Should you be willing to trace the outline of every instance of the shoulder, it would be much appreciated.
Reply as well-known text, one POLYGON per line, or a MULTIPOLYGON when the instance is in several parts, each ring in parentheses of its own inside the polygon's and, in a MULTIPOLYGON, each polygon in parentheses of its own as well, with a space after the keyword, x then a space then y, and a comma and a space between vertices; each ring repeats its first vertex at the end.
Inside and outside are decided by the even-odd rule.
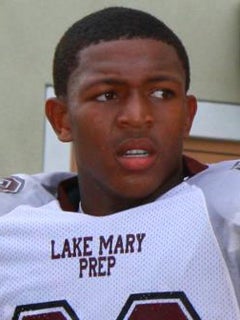
POLYGON ((216 211, 222 215, 230 217, 231 215, 235 215, 237 211, 240 213, 240 160, 231 160, 209 165, 209 167, 203 171, 190 178, 187 182, 190 184, 198 186, 203 191, 207 204, 209 208, 216 211))
POLYGON ((47 173, 41 173, 32 175, 22 174, 15 174, 4 178, 0 178, 0 216, 5 214, 11 211, 15 208, 21 205, 29 205, 34 207, 38 207, 43 205, 47 203, 56 198, 58 184, 62 181, 74 175, 72 173, 64 172, 47 173))
POLYGON ((219 189, 225 189, 225 192, 227 192, 226 187, 226 183, 233 187, 240 187, 239 182, 240 184, 240 160, 231 160, 229 161, 225 161, 209 165, 208 168, 195 175, 187 181, 191 184, 196 184, 204 188, 208 188, 211 186, 219 187, 219 189), (224 185, 222 185, 223 183, 224 181, 224 185))

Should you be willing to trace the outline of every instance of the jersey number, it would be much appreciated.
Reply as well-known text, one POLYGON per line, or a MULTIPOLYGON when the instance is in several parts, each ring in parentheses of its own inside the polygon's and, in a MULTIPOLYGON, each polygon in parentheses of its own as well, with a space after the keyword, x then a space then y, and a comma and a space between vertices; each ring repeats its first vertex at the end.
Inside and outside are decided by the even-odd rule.
MULTIPOLYGON (((200 320, 200 318, 183 292, 167 292, 163 293, 147 293, 130 295, 122 310, 116 320, 143 320, 147 319, 156 320, 200 320)), ((74 311, 64 299, 63 301, 59 301, 21 306, 16 308, 14 315, 13 320, 80 320, 74 311)))

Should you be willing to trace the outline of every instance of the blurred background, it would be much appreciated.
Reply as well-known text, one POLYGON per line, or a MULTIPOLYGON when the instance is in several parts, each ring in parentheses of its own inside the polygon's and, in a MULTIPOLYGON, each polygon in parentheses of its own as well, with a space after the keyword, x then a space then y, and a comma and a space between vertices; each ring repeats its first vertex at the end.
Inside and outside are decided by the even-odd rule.
POLYGON ((67 28, 80 18, 93 11, 109 6, 124 6, 142 9, 160 18, 177 33, 185 45, 191 61, 191 85, 190 92, 196 95, 199 101, 199 120, 193 129, 192 136, 185 144, 185 151, 203 161, 209 162, 240 157, 240 4, 239 0, 134 0, 97 0, 0 0, 0 155, 0 177, 19 172, 32 173, 41 171, 64 170, 69 170, 74 168, 71 155, 71 147, 58 143, 45 121, 44 110, 44 102, 47 96, 52 95, 52 60, 55 47, 60 38, 67 28))

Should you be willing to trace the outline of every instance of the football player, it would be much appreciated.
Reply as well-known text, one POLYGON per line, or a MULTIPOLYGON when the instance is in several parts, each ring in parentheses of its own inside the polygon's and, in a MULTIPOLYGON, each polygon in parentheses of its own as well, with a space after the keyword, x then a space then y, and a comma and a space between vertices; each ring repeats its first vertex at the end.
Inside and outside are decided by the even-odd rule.
POLYGON ((46 101, 46 114, 59 139, 64 142, 73 142, 75 151, 78 174, 58 173, 48 175, 42 174, 31 176, 17 175, 1 180, 0 195, 2 204, 0 223, 0 292, 0 319, 139 319, 221 319, 228 320, 239 319, 239 243, 240 204, 239 187, 240 181, 239 162, 233 161, 208 166, 183 156, 183 141, 189 134, 197 107, 196 98, 189 93, 190 71, 188 56, 180 38, 162 22, 147 13, 133 9, 118 7, 110 7, 91 14, 80 20, 67 30, 58 44, 54 58, 53 75, 56 97, 46 101))

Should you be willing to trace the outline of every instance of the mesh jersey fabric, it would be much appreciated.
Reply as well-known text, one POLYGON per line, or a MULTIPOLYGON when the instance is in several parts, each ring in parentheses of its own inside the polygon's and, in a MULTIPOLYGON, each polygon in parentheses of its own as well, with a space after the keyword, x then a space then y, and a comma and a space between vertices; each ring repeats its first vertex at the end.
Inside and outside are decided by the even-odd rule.
POLYGON ((49 319, 78 319, 82 320, 97 319, 109 320, 114 319, 144 319, 133 315, 149 306, 147 319, 163 319, 163 310, 168 304, 170 313, 176 306, 175 318, 166 317, 169 320, 174 319, 231 320, 240 319, 240 315, 230 277, 209 220, 205 201, 201 190, 186 183, 181 183, 155 202, 105 217, 95 217, 88 215, 61 211, 57 201, 53 201, 39 208, 21 206, 1 217, 0 230, 0 264, 0 319, 5 320, 15 316, 14 319, 45 319, 43 315, 48 313, 49 319), (58 311, 62 318, 54 318, 53 309, 58 311), (37 318, 42 312, 42 318, 37 318))
POLYGON ((237 297, 240 305, 240 161, 236 160, 232 160, 230 161, 225 161, 210 165, 209 168, 194 176, 187 181, 189 184, 198 186, 203 191, 209 214, 210 220, 227 264, 230 272, 237 297))

